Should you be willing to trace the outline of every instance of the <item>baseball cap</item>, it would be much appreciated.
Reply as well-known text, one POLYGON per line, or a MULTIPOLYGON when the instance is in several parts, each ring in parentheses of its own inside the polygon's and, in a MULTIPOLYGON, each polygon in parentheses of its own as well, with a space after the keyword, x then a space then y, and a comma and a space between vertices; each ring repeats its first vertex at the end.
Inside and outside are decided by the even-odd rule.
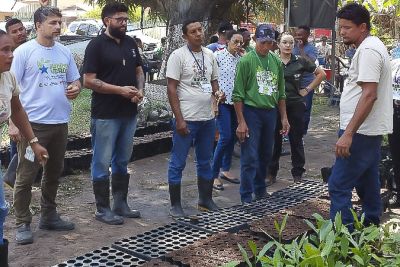
POLYGON ((233 26, 228 22, 226 21, 222 21, 218 26, 218 33, 224 33, 228 31, 233 30, 233 26))
POLYGON ((263 42, 266 41, 276 41, 275 36, 276 38, 276 34, 275 31, 272 27, 271 25, 265 24, 261 24, 257 26, 255 34, 256 40, 259 41, 263 42))

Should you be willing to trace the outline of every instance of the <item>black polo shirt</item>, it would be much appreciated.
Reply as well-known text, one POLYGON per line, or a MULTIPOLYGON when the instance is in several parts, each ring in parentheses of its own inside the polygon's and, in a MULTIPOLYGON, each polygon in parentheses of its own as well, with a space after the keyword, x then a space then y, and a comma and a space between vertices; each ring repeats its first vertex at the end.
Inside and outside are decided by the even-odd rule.
MULTIPOLYGON (((136 71, 136 67, 142 66, 142 60, 139 54, 138 48, 134 40, 130 37, 126 36, 118 43, 104 33, 90 41, 85 51, 83 67, 83 73, 96 73, 97 78, 107 83, 120 86, 137 86, 136 71)), ((103 94, 93 91, 91 105, 91 117, 97 119, 107 119, 131 117, 137 114, 137 104, 133 103, 128 99, 116 94, 103 94)))
POLYGON ((284 73, 285 83, 286 101, 287 103, 296 102, 304 102, 304 98, 299 94, 300 89, 302 89, 300 83, 301 85, 301 80, 303 76, 303 73, 307 72, 310 73, 314 73, 316 69, 316 64, 300 56, 296 56, 292 54, 290 61, 285 65, 284 63, 284 73))

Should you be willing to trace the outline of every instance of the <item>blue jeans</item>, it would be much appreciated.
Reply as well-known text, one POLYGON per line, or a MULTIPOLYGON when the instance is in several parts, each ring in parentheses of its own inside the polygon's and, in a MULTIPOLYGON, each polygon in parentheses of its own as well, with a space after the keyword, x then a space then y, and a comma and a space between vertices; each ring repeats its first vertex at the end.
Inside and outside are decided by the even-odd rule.
POLYGON ((3 176, 1 170, 0 171, 0 245, 3 244, 3 227, 8 210, 7 205, 5 200, 3 184, 3 176))
POLYGON ((123 175, 127 174, 127 165, 132 155, 133 145, 133 138, 135 133, 137 122, 137 117, 136 116, 129 118, 107 119, 91 119, 91 129, 93 154, 91 166, 91 175, 93 181, 99 181, 109 179, 109 168, 111 164, 111 174, 119 174, 123 175))
POLYGON ((241 201, 244 203, 248 203, 252 201, 252 193, 254 193, 256 197, 263 197, 266 193, 266 187, 265 180, 267 172, 267 167, 271 161, 274 142, 274 135, 277 117, 277 109, 260 109, 244 105, 243 114, 249 130, 249 137, 241 145, 241 178, 240 187, 241 201))
MULTIPOLYGON (((347 158, 337 158, 335 163, 328 183, 329 193, 331 200, 330 217, 333 220, 337 212, 341 212, 343 224, 349 224, 352 228, 353 217, 350 211, 352 207, 351 199, 352 197, 352 191, 355 187, 362 202, 362 208, 365 215, 365 223, 370 223, 379 224, 382 210, 380 191, 379 169, 381 136, 369 136, 358 134, 354 134, 352 144, 350 150, 351 155, 347 158)), ((344 130, 339 130, 339 137, 343 134, 344 130)))
POLYGON ((313 100, 314 90, 311 90, 307 95, 305 98, 306 106, 306 108, 304 114, 304 134, 302 135, 306 135, 308 130, 309 124, 311 119, 312 104, 313 100))
POLYGON ((10 157, 10 161, 12 160, 13 156, 17 154, 17 143, 11 140, 10 141, 10 152, 9 150, 10 157))
POLYGON ((216 120, 217 127, 219 132, 219 138, 214 154, 212 166, 213 176, 216 179, 219 175, 220 168, 222 167, 222 171, 229 171, 231 166, 231 161, 235 143, 236 139, 235 137, 236 135, 237 122, 235 110, 233 105, 223 104, 219 104, 219 114, 216 120))
POLYGON ((211 167, 211 158, 213 149, 215 134, 215 119, 204 121, 185 121, 190 132, 188 135, 183 136, 177 133, 176 128, 176 122, 174 118, 173 123, 173 144, 168 171, 168 180, 169 184, 177 184, 181 183, 182 177, 182 172, 185 168, 187 156, 190 148, 193 143, 195 147, 197 173, 197 177, 200 177, 205 180, 209 180, 213 179, 211 167))

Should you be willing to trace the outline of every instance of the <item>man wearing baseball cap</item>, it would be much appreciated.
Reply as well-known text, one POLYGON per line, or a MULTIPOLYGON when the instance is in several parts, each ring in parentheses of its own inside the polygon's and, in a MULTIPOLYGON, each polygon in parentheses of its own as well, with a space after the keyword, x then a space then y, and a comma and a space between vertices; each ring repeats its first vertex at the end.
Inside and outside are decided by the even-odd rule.
POLYGON ((253 38, 256 43, 255 50, 248 53, 242 57, 237 66, 236 75, 232 97, 238 121, 238 126, 236 133, 238 138, 241 143, 241 176, 240 191, 242 203, 248 203, 252 201, 253 192, 256 200, 263 198, 267 195, 265 180, 267 167, 271 159, 274 140, 274 135, 278 109, 280 113, 282 124, 282 128, 281 133, 287 133, 289 129, 289 125, 286 114, 284 77, 283 70, 283 65, 279 58, 272 51, 275 41, 275 31, 270 25, 262 24, 257 27, 256 32, 253 38))

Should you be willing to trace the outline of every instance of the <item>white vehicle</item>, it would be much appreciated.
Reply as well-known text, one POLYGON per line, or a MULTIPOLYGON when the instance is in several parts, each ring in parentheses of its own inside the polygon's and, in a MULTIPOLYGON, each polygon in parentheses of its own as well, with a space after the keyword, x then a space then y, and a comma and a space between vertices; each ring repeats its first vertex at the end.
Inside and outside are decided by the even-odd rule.
POLYGON ((74 21, 69 24, 68 27, 67 32, 66 30, 65 35, 72 35, 91 36, 97 36, 100 32, 102 26, 103 25, 95 20, 83 20, 81 21, 74 21))

